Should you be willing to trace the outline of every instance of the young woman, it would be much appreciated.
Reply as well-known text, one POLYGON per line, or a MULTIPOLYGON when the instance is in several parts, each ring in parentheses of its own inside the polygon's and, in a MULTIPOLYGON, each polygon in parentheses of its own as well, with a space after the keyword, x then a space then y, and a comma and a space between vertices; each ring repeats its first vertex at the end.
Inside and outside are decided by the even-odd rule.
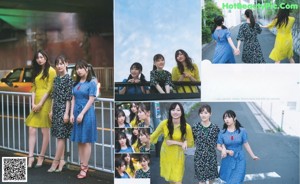
POLYGON ((280 61, 286 58, 288 58, 290 62, 291 63, 295 63, 295 62, 293 58, 293 45, 292 28, 294 24, 296 18, 289 16, 290 12, 290 9, 286 8, 284 9, 280 8, 276 16, 270 24, 266 26, 262 26, 260 27, 267 28, 271 28, 276 27, 277 31, 274 47, 271 52, 269 56, 269 58, 270 58, 276 62, 274 63, 280 63, 280 61))
POLYGON ((238 41, 237 48, 239 50, 241 42, 242 41, 244 41, 242 56, 242 61, 245 63, 265 63, 265 62, 261 48, 257 38, 257 34, 259 34, 263 31, 260 27, 255 21, 252 10, 248 9, 245 12, 246 22, 240 26, 237 38, 238 41))
POLYGON ((160 54, 156 54, 153 58, 153 69, 150 73, 150 85, 151 93, 162 93, 160 94, 166 93, 170 93, 170 87, 172 87, 173 86, 171 77, 171 73, 168 71, 163 69, 165 65, 165 61, 164 56, 160 54))
POLYGON ((78 147, 81 164, 81 169, 77 177, 78 179, 82 179, 87 176, 89 159, 90 159, 92 143, 95 143, 97 139, 97 125, 95 112, 94 105, 94 101, 96 97, 96 92, 97 84, 92 80, 91 72, 89 71, 87 63, 84 61, 78 61, 75 66, 76 72, 76 81, 73 88, 73 93, 71 109, 70 122, 73 123, 73 128, 71 136, 71 140, 78 143, 78 147))
POLYGON ((217 42, 214 55, 212 63, 217 64, 231 63, 235 63, 235 60, 233 52, 233 50, 235 54, 239 54, 237 49, 234 44, 231 37, 231 33, 229 31, 226 26, 223 25, 224 21, 224 19, 222 16, 218 16, 214 18, 214 22, 215 24, 213 29, 212 30, 212 38, 217 42))
POLYGON ((58 76, 54 80, 54 85, 52 95, 51 95, 53 100, 52 103, 52 109, 49 114, 49 116, 52 121, 51 134, 57 138, 57 145, 55 157, 52 163, 51 167, 47 172, 60 172, 65 164, 64 157, 65 143, 65 139, 69 138, 71 134, 72 126, 69 122, 70 107, 72 98, 72 93, 73 81, 67 72, 67 67, 68 63, 64 56, 60 56, 55 59, 55 64, 58 76))
POLYGON ((124 162, 121 158, 117 158, 115 161, 115 178, 131 178, 127 172, 125 171, 126 167, 125 164, 125 160, 124 162))
MULTIPOLYGON (((200 82, 200 79, 198 67, 195 63, 192 62, 192 58, 189 57, 189 56, 184 50, 180 49, 175 52, 175 58, 177 65, 172 70, 172 81, 189 81, 200 82)), ((192 93, 198 92, 195 86, 192 87, 192 91, 190 87, 191 86, 180 86, 182 87, 177 87, 177 92, 180 93, 192 93)))
POLYGON ((125 163, 126 168, 125 170, 128 175, 132 178, 136 177, 135 176, 135 172, 139 169, 140 169, 140 165, 138 164, 136 163, 138 162, 133 162, 133 157, 132 159, 129 153, 125 153, 127 154, 122 154, 121 157, 122 159, 125 163))
POLYGON ((254 161, 260 159, 253 153, 248 141, 247 133, 238 120, 237 120, 235 112, 231 110, 227 110, 223 115, 224 124, 223 126, 223 130, 219 132, 217 143, 217 148, 221 153, 222 158, 221 163, 220 174, 220 178, 227 183, 231 183, 238 184, 242 183, 244 179, 246 171, 246 161, 245 154, 242 147, 244 147, 254 161))
MULTIPOLYGON (((142 66, 140 63, 136 62, 137 63, 133 63, 130 68, 130 74, 128 78, 123 80, 123 83, 127 82, 132 83, 143 83, 147 82, 144 75, 142 73, 142 66)), ((150 93, 149 91, 149 87, 145 86, 131 86, 127 87, 124 87, 119 89, 119 93, 122 94, 146 94, 150 93)))
POLYGON ((115 112, 115 128, 129 128, 130 126, 131 125, 124 120, 126 120, 126 116, 124 111, 121 109, 117 109, 115 112))
POLYGON ((199 181, 199 184, 205 184, 207 180, 211 184, 212 184, 215 178, 218 178, 217 158, 216 149, 216 144, 218 136, 219 130, 218 126, 210 122, 211 111, 211 107, 207 104, 203 104, 200 108, 198 112, 201 120, 199 123, 195 123, 192 128, 195 142, 196 149, 194 159, 195 178, 199 181))
POLYGON ((150 113, 151 115, 150 107, 150 103, 142 103, 139 105, 138 112, 138 117, 141 122, 138 125, 139 128, 150 128, 150 133, 154 132, 153 131, 153 126, 151 122, 150 113))
POLYGON ((33 155, 34 153, 34 149, 36 142, 36 134, 37 128, 41 128, 43 137, 42 145, 40 153, 38 157, 37 164, 34 166, 37 168, 42 166, 44 159, 45 153, 47 149, 49 141, 49 129, 51 126, 51 121, 49 117, 49 113, 51 110, 51 99, 49 95, 52 91, 53 86, 53 82, 56 75, 55 71, 50 65, 48 56, 44 50, 38 50, 35 54, 32 61, 33 75, 33 86, 31 91, 32 93, 32 107, 31 112, 25 121, 27 126, 29 127, 29 149, 28 164, 28 168, 32 168, 35 159, 33 155))
POLYGON ((141 155, 140 159, 140 163, 142 167, 141 169, 137 170, 135 174, 135 178, 151 178, 150 175, 150 170, 149 163, 150 165, 150 160, 148 155, 141 155))
POLYGON ((141 153, 149 153, 151 145, 150 142, 150 129, 148 128, 140 128, 139 131, 139 139, 142 145, 139 149, 141 153))
POLYGON ((194 145, 194 141, 191 126, 187 123, 185 119, 184 110, 182 104, 176 102, 171 104, 168 115, 168 119, 162 121, 157 128, 150 137, 150 142, 154 144, 157 142, 160 135, 163 135, 164 137, 160 154, 160 175, 168 182, 178 184, 182 183, 182 180, 184 172, 184 164, 185 160, 184 151, 187 147, 191 147, 194 145))
POLYGON ((137 116, 138 112, 138 104, 134 102, 133 102, 131 103, 130 104, 130 110, 129 108, 130 112, 129 119, 130 119, 130 123, 131 127, 138 127, 139 120, 138 118, 138 114, 137 116))
POLYGON ((127 133, 125 133, 121 131, 117 131, 116 133, 115 140, 115 152, 118 153, 134 153, 134 151, 130 144, 129 140, 126 134, 127 133))

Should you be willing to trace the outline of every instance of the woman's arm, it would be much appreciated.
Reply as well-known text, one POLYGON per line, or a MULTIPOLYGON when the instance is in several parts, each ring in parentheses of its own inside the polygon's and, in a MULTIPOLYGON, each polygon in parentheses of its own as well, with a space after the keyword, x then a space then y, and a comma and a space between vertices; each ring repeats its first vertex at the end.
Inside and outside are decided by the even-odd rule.
POLYGON ((232 37, 229 37, 227 38, 228 42, 234 51, 235 54, 238 54, 239 52, 239 51, 235 46, 231 38, 232 37))
POLYGON ((160 92, 158 93, 164 94, 165 93, 159 84, 157 84, 155 85, 156 89, 160 92))
POLYGON ((76 120, 77 120, 77 123, 81 123, 83 118, 83 117, 88 110, 93 104, 96 97, 94 96, 89 96, 89 99, 87 103, 83 109, 78 116, 76 120))
POLYGON ((170 86, 169 85, 165 85, 166 93, 170 93, 170 86))
POLYGON ((248 153, 252 158, 253 160, 257 160, 260 158, 256 156, 253 152, 248 142, 246 142, 245 144, 244 142, 244 147, 248 153))
POLYGON ((72 98, 71 104, 70 117, 70 122, 73 123, 74 123, 74 112, 73 114, 74 111, 75 97, 74 95, 72 98))
POLYGON ((71 102, 70 101, 66 101, 66 107, 64 115, 64 123, 68 123, 69 122, 69 118, 70 104, 71 102))

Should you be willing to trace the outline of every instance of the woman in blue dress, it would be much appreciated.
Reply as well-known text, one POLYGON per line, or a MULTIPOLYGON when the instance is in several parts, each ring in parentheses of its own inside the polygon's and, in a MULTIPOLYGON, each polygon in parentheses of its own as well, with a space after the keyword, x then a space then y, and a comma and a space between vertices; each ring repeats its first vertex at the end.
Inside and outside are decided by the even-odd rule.
POLYGON ((223 25, 224 21, 224 18, 221 16, 217 16, 214 20, 215 25, 213 29, 212 30, 212 37, 217 43, 214 54, 213 61, 214 64, 231 63, 235 63, 235 60, 234 55, 232 50, 234 50, 235 55, 236 54, 239 54, 239 52, 233 43, 232 39, 231 38, 230 33, 226 26, 223 25))
POLYGON ((92 79, 91 73, 89 72, 87 63, 84 61, 78 61, 75 66, 76 72, 76 81, 73 88, 73 96, 71 105, 71 109, 70 122, 73 123, 73 128, 71 136, 71 140, 78 143, 78 148, 81 165, 81 169, 79 174, 77 176, 78 179, 82 179, 87 176, 89 157, 90 159, 91 149, 92 143, 96 142, 97 138, 97 129, 95 112, 94 105, 94 101, 96 97, 96 83, 90 79, 92 79))
POLYGON ((220 178, 228 184, 239 184, 243 183, 246 171, 246 161, 245 154, 243 150, 243 146, 252 158, 254 160, 260 159, 253 153, 251 148, 248 142, 247 133, 245 129, 244 129, 236 118, 235 112, 231 110, 227 110, 223 115, 224 124, 223 127, 223 131, 220 131, 217 142, 217 148, 221 153, 222 161, 221 159, 220 178))
POLYGON ((130 144, 130 142, 127 136, 123 131, 117 130, 116 129, 115 142, 115 152, 118 153, 134 153, 134 150, 130 144))

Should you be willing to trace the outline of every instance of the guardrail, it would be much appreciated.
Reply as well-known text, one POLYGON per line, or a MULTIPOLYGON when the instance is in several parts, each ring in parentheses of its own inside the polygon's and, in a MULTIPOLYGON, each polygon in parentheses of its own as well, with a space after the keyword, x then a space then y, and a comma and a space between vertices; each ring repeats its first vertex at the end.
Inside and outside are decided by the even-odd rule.
MULTIPOLYGON (((0 105, 1 109, 0 114, 0 132, 1 136, 0 147, 1 148, 23 153, 28 153, 28 129, 25 124, 25 120, 30 112, 31 102, 31 93, 17 93, 0 91, 0 105)), ((101 171, 110 173, 114 173, 114 103, 114 99, 97 98, 95 104, 95 108, 97 119, 98 140, 92 147, 92 152, 89 167, 101 171)), ((77 145, 67 139, 66 143, 65 156, 67 162, 77 165, 80 165, 79 160, 77 145)), ((56 146, 56 138, 51 137, 48 149, 45 156, 48 158, 54 159, 56 146)), ((40 137, 42 136, 40 130, 37 133, 37 141, 35 149, 35 155, 38 155, 42 143, 40 137)))
POLYGON ((164 100, 179 99, 183 100, 190 99, 200 99, 201 97, 201 82, 184 82, 172 81, 175 86, 171 93, 167 94, 157 94, 159 93, 151 94, 119 94, 119 90, 124 87, 133 86, 133 87, 144 86, 149 86, 150 88, 150 82, 140 83, 131 83, 115 82, 115 100, 118 101, 138 101, 159 100, 164 100), (187 93, 183 87, 183 93, 178 93, 178 88, 183 86, 188 87, 191 91, 191 93, 187 93))
POLYGON ((113 76, 114 78, 113 73, 113 67, 95 67, 93 68, 95 73, 97 77, 99 82, 100 82, 102 87, 101 89, 104 90, 108 91, 109 89, 113 89, 113 85, 114 81, 113 76))

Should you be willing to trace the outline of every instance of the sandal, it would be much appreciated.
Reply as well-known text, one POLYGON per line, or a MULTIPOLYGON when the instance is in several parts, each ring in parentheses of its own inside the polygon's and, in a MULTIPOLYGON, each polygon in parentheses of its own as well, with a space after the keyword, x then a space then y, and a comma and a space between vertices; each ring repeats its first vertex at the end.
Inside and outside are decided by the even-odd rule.
POLYGON ((47 172, 52 172, 56 171, 57 167, 58 167, 59 163, 60 160, 56 160, 54 159, 50 168, 50 170, 49 168, 47 172))
POLYGON ((38 164, 36 164, 34 168, 38 168, 42 167, 43 162, 45 160, 45 156, 40 155, 39 154, 38 159, 37 163, 38 163, 39 159, 39 158, 43 158, 42 161, 42 163, 40 165, 38 164))
POLYGON ((58 169, 55 170, 55 172, 61 172, 63 168, 67 167, 65 166, 66 162, 65 163, 64 159, 60 159, 60 161, 58 169))
POLYGON ((29 168, 29 169, 33 167, 33 163, 35 162, 35 157, 34 156, 30 156, 26 158, 28 158, 28 163, 27 168, 29 168), (33 158, 33 161, 30 162, 31 158, 33 158))
POLYGON ((88 167, 88 166, 81 165, 81 169, 79 174, 77 176, 78 179, 83 179, 87 177, 88 167))

